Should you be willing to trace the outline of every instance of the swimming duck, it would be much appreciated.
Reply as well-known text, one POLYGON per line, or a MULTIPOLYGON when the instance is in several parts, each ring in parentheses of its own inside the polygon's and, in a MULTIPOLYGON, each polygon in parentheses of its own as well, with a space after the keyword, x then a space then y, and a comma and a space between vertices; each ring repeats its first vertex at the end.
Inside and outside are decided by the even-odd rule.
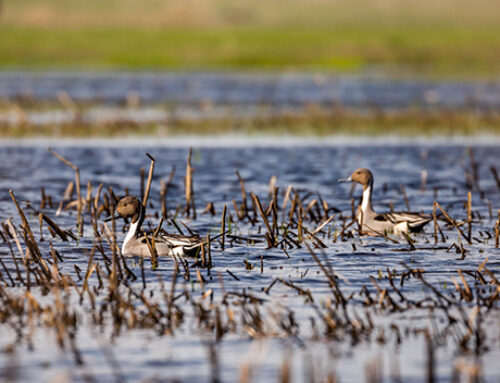
MULTIPOLYGON (((131 218, 131 223, 122 246, 122 254, 125 256, 133 256, 150 257, 151 255, 147 242, 146 236, 140 233, 140 229, 145 217, 145 208, 138 198, 131 196, 125 196, 117 204, 116 211, 121 218, 131 218)), ((151 243, 153 238, 155 246, 158 256, 194 256, 206 242, 197 235, 188 236, 172 234, 166 234, 164 235, 148 236, 151 243)))
POLYGON ((361 233, 371 235, 380 235, 391 232, 395 234, 400 234, 404 233, 421 231, 424 226, 433 219, 430 216, 417 213, 407 212, 395 212, 379 214, 373 210, 371 201, 374 178, 370 170, 363 168, 359 168, 352 173, 351 176, 345 179, 337 180, 340 182, 357 182, 363 186, 363 194, 361 204, 358 208, 356 214, 356 218, 361 227, 361 233))

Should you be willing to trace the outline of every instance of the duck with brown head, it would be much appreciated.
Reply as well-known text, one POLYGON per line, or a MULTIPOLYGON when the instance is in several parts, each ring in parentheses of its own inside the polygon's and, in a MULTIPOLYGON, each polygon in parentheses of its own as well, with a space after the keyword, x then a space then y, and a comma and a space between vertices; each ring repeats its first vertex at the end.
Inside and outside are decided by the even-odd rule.
MULTIPOLYGON (((145 208, 137 198, 132 196, 126 196, 119 201, 116 208, 116 211, 120 217, 131 220, 130 225, 122 246, 122 254, 125 256, 135 256, 148 257, 151 255, 146 236, 141 234, 140 229, 145 217, 145 208)), ((174 255, 189 256, 195 255, 205 243, 198 235, 189 236, 169 234, 153 236, 156 250, 159 256, 170 256, 174 255)))
POLYGON ((382 235, 388 233, 400 234, 404 233, 421 231, 424 226, 433 219, 429 216, 417 213, 407 212, 396 212, 377 214, 372 207, 372 193, 374 177, 370 170, 363 168, 358 168, 348 178, 339 180, 339 182, 355 182, 363 185, 363 194, 361 203, 356 212, 356 218, 361 227, 361 233, 369 235, 382 235))

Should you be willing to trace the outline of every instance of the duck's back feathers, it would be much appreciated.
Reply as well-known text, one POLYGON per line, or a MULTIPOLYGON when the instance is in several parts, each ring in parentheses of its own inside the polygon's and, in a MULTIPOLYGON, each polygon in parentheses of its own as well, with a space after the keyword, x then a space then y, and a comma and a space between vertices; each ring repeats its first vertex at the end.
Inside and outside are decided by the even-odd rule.
POLYGON ((405 222, 407 223, 409 231, 419 231, 428 223, 433 219, 429 216, 411 212, 390 212, 392 213, 377 214, 374 219, 377 221, 386 221, 390 222, 394 225, 398 225, 405 222))
POLYGON ((173 247, 180 246, 189 246, 198 245, 204 241, 197 235, 188 236, 177 234, 163 234, 158 237, 164 242, 167 243, 173 247))
MULTIPOLYGON (((194 256, 205 243, 198 235, 188 236, 176 234, 165 234, 163 235, 158 235, 154 237, 149 236, 149 240, 154 239, 154 244, 156 249, 160 256, 169 255, 181 255, 194 256)), ((144 253, 144 245, 148 246, 146 236, 140 236, 137 240, 138 244, 134 247, 141 247, 141 253, 144 253)), ((149 251, 149 248, 145 249, 149 251)))

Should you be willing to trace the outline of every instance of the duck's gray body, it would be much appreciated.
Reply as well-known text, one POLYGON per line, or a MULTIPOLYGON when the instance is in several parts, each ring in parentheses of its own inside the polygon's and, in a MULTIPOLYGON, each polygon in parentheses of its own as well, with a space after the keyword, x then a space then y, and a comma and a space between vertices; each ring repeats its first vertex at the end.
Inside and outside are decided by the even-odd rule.
POLYGON ((407 212, 393 212, 380 214, 375 212, 372 207, 372 201, 371 201, 373 185, 373 174, 367 169, 356 169, 350 177, 344 180, 339 180, 342 182, 359 182, 363 187, 363 194, 361 203, 356 212, 356 219, 360 227, 360 233, 370 235, 383 235, 389 233, 399 234, 411 232, 419 232, 426 224, 433 219, 429 216, 417 213, 407 212))

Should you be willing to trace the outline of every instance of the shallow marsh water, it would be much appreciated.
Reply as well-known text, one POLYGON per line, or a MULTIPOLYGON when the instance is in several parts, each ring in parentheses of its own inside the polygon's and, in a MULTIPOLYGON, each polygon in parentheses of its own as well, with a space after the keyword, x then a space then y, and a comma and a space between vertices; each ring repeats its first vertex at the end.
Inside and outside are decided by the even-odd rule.
MULTIPOLYGON (((264 291, 278 277, 312 293, 316 306, 324 308, 334 299, 326 277, 306 247, 287 249, 288 256, 281 248, 266 249, 265 243, 227 245, 223 252, 217 242, 212 245, 213 269, 199 269, 206 283, 178 281, 177 291, 188 290, 208 308, 211 298, 202 299, 203 292, 213 289, 212 304, 220 303, 225 292, 248 293, 263 300, 260 306, 263 327, 273 336, 259 337, 249 324, 226 334, 214 346, 217 363, 210 363, 210 347, 214 338, 213 332, 199 327, 196 312, 186 303, 184 323, 171 334, 160 335, 155 329, 123 329, 116 335, 110 327, 93 325, 88 301, 79 306, 79 296, 75 293, 68 304, 75 308, 80 324, 74 338, 83 364, 77 364, 73 352, 59 349, 54 330, 38 324, 28 338, 19 339, 14 324, 7 320, 0 324, 0 365, 3 371, 22 381, 48 381, 59 378, 81 381, 208 381, 218 375, 222 381, 251 381, 274 382, 283 377, 288 367, 293 381, 323 380, 334 375, 342 382, 369 380, 379 373, 386 382, 399 376, 406 382, 420 382, 426 379, 429 356, 424 332, 427 328, 433 336, 436 381, 451 381, 454 365, 466 379, 471 370, 466 366, 479 366, 483 382, 500 381, 500 308, 497 301, 491 309, 480 309, 485 349, 477 354, 459 347, 458 340, 463 328, 451 326, 441 309, 414 308, 394 313, 379 305, 364 307, 363 285, 376 299, 377 291, 370 277, 384 288, 389 288, 387 269, 399 275, 409 267, 425 270, 425 279, 443 294, 460 303, 450 309, 451 316, 473 318, 475 304, 458 299, 452 278, 458 278, 457 269, 474 272, 488 257, 486 265, 498 278, 500 269, 500 250, 494 247, 494 239, 484 240, 492 233, 500 203, 500 191, 489 169, 500 164, 500 147, 496 145, 472 147, 479 178, 472 190, 473 228, 471 245, 460 239, 467 252, 465 258, 448 246, 460 242, 455 229, 440 223, 447 240, 435 246, 432 223, 427 226, 427 234, 414 236, 416 249, 411 252, 405 240, 394 243, 382 238, 350 238, 334 240, 334 235, 322 237, 328 248, 314 251, 333 271, 344 296, 354 295, 346 311, 364 323, 370 317, 375 330, 357 339, 346 334, 326 336, 317 311, 305 297, 283 283, 276 283, 268 292, 264 291), (286 334, 281 327, 288 319, 293 330, 286 334), (455 336, 444 336, 447 330, 456 331, 455 336)), ((358 167, 369 167, 375 175, 374 206, 378 211, 406 209, 400 185, 405 187, 411 209, 431 213, 434 199, 456 220, 466 221, 467 186, 465 173, 471 169, 470 151, 462 145, 343 145, 268 147, 218 147, 194 147, 192 162, 194 169, 194 190, 198 216, 194 219, 179 218, 193 230, 214 235, 220 232, 221 213, 224 203, 235 219, 232 198, 241 203, 240 187, 234 170, 239 170, 248 191, 254 191, 266 205, 269 201, 269 180, 276 175, 280 205, 287 186, 292 185, 307 201, 319 195, 342 215, 349 216, 351 209, 349 186, 335 182, 358 167), (214 202, 216 216, 200 213, 208 202, 214 202), (426 189, 421 189, 421 172, 427 172, 426 189)), ((100 182, 122 195, 126 187, 134 195, 140 194, 139 168, 150 166, 146 151, 157 159, 149 209, 151 213, 159 211, 160 180, 167 180, 173 165, 177 169, 166 201, 171 214, 183 202, 186 147, 149 146, 138 143, 125 149, 115 145, 54 147, 56 151, 79 167, 83 188, 89 180, 95 189, 100 182)), ((74 172, 51 155, 44 146, 4 145, 0 151, 1 221, 10 217, 19 225, 17 212, 7 191, 12 188, 24 208, 27 200, 38 210, 42 185, 54 201, 54 209, 44 209, 62 228, 75 230, 75 211, 63 211, 58 217, 54 214, 68 182, 74 179, 74 172)), ((58 267, 77 281, 76 265, 84 274, 94 241, 93 231, 85 216, 84 236, 77 241, 62 242, 44 230, 44 242, 38 241, 43 254, 48 254, 50 241, 64 259, 58 267)), ((146 294, 160 294, 159 276, 169 287, 175 265, 171 258, 161 258, 157 269, 146 266, 146 294)), ((416 278, 411 278, 399 289, 409 299, 416 301, 432 297, 434 293, 416 278)), ((237 222, 230 228, 240 235, 259 234, 261 223, 237 222)), ((0 257, 14 275, 14 267, 8 245, 0 242, 0 257)), ((477 294, 493 294, 489 285, 482 286, 468 274, 463 275, 477 294)), ((26 207, 32 228, 38 240, 38 216, 26 207)), ((32 286, 31 293, 42 301, 51 301, 52 297, 32 286)), ((16 287, 4 287, 10 294, 22 294, 25 288, 17 282, 16 287)), ((134 273, 141 274, 137 258, 126 261, 134 273)), ((340 230, 340 220, 334 219, 328 226, 330 234, 340 230)), ((89 280, 90 286, 98 286, 95 274, 89 280)), ((139 290, 143 289, 140 279, 131 283, 139 290)), ((151 216, 148 221, 154 228, 159 220, 151 216)), ((168 232, 176 232, 171 224, 164 224, 168 232)), ((312 222, 306 222, 310 230, 318 226, 312 222)), ((118 242, 125 237, 119 229, 118 242)), ((96 253, 96 263, 104 260, 96 253)), ((358 186, 353 195, 361 195, 358 186)))
POLYGON ((16 72, 2 71, 0 75, 0 101, 11 106, 19 101, 24 101, 24 109, 17 108, 0 111, 0 124, 15 125, 26 123, 37 126, 69 124, 73 123, 100 124, 127 122, 136 124, 167 123, 178 121, 188 121, 285 117, 311 114, 317 108, 336 113, 344 110, 355 110, 363 115, 377 111, 394 112, 405 110, 417 110, 427 113, 439 111, 468 111, 480 115, 494 115, 500 104, 500 83, 496 81, 442 81, 362 75, 334 75, 326 73, 251 73, 183 72, 173 73, 95 72, 16 72), (81 107, 76 115, 74 102, 81 107))
POLYGON ((235 105, 256 106, 264 104, 276 107, 290 106, 294 107, 307 103, 326 105, 338 104, 343 106, 362 107, 395 108, 418 106, 457 108, 471 107, 492 108, 500 106, 500 84, 495 81, 434 81, 404 78, 398 79, 383 76, 341 75, 333 75, 326 73, 250 73, 184 72, 170 73, 154 72, 148 73, 126 72, 16 72, 2 71, 0 75, 0 98, 24 98, 35 100, 56 100, 59 92, 64 91, 72 98, 78 101, 97 101, 101 103, 124 103, 133 91, 146 104, 165 102, 184 105, 210 102, 216 105, 235 105))

